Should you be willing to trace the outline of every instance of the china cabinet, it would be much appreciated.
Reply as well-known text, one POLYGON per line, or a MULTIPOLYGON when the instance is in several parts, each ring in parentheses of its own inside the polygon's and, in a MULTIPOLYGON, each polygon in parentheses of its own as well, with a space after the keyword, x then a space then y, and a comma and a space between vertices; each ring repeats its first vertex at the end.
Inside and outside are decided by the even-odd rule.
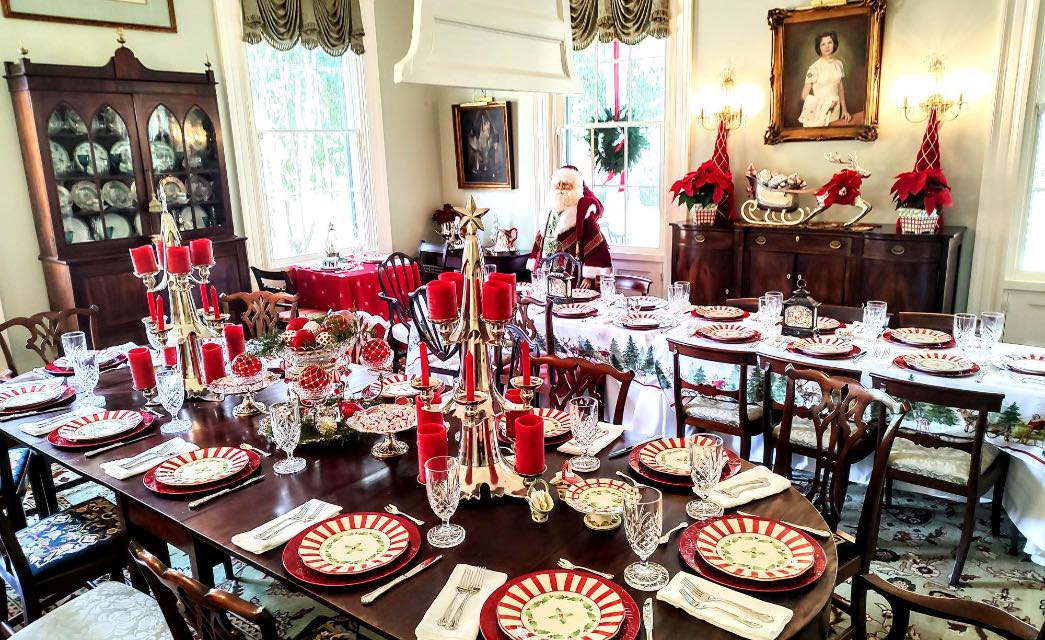
POLYGON ((925 235, 903 235, 877 229, 866 232, 813 228, 775 228, 743 225, 727 228, 672 223, 672 280, 688 280, 691 284, 691 299, 696 304, 718 304, 729 298, 758 296, 767 291, 792 292, 798 274, 804 278, 807 288, 818 301, 829 304, 858 306, 866 299, 886 300, 890 309, 909 311, 953 312, 959 254, 964 233, 963 227, 945 227, 942 233, 925 235))
POLYGON ((132 274, 127 249, 146 243, 159 231, 159 217, 149 206, 159 179, 170 176, 164 188, 168 204, 186 239, 212 237, 217 264, 210 278, 223 291, 250 290, 244 238, 237 237, 233 229, 214 76, 210 68, 201 73, 155 71, 145 68, 129 49, 121 46, 105 66, 96 67, 38 64, 26 58, 4 64, 12 99, 51 308, 100 306, 98 321, 103 345, 143 339, 141 319, 147 312, 139 281, 132 274))

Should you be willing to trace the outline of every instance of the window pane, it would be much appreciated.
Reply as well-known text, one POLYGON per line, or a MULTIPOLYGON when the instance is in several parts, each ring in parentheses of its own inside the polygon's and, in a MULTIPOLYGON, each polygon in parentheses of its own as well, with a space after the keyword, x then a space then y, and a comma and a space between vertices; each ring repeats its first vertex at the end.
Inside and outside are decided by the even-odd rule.
POLYGON ((623 58, 614 64, 612 57, 599 61, 598 70, 598 92, 597 115, 599 121, 605 121, 608 115, 616 114, 615 109, 624 109, 629 106, 628 95, 628 63, 623 58))
POLYGON ((660 183, 661 147, 660 132, 660 126, 650 126, 648 127, 634 127, 630 128, 628 156, 631 160, 628 167, 627 182, 629 186, 659 187, 660 183))
POLYGON ((567 96, 565 103, 565 123, 585 123, 590 121, 594 113, 594 97, 596 93, 596 81, 594 48, 590 47, 583 51, 574 53, 573 62, 574 72, 581 82, 583 90, 583 94, 567 96))
MULTIPOLYGON (((661 57, 653 57, 638 59, 633 57, 629 65, 630 71, 628 78, 629 84, 629 119, 638 121, 663 119, 664 109, 665 58, 661 57)), ((652 40, 648 37, 644 42, 652 40)), ((663 55, 663 46, 660 51, 663 55)))
POLYGON ((585 140, 585 133, 589 130, 577 128, 565 130, 563 134, 564 147, 562 152, 563 164, 570 164, 577 167, 581 175, 587 182, 591 182, 592 172, 592 159, 590 143, 585 140))
POLYGON ((644 188, 627 188, 627 216, 625 245, 633 247, 657 247, 660 239, 660 196, 658 188, 644 188))

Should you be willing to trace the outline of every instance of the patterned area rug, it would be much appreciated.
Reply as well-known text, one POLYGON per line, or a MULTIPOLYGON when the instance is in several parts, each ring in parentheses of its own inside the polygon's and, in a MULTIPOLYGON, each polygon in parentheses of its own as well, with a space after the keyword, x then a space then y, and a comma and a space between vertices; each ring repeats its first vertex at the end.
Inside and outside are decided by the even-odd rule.
MULTIPOLYGON (((964 569, 961 588, 946 585, 960 533, 962 506, 960 502, 895 490, 892 507, 883 511, 877 558, 873 565, 874 572, 896 585, 925 595, 972 599, 997 606, 1039 628, 1045 621, 1045 568, 1032 563, 1026 554, 1009 555, 1010 537, 989 535, 989 505, 982 505, 977 514, 977 531, 964 569)), ((346 620, 338 620, 335 613, 306 596, 234 560, 234 577, 220 582, 218 586, 256 604, 265 606, 278 620, 285 638, 293 638, 304 630, 319 631, 316 640, 381 639, 346 620)), ((986 635, 973 627, 939 621, 914 613, 907 634, 908 640, 981 639, 986 635)), ((871 593, 868 610, 868 638, 882 639, 891 628, 892 614, 884 600, 871 593)), ((850 485, 841 528, 855 533, 864 491, 862 486, 850 485)), ((110 491, 88 483, 59 496, 60 507, 77 504, 99 495, 114 499, 110 491)), ((833 636, 850 626, 848 616, 834 611, 832 622, 833 636)), ((179 571, 189 572, 188 557, 175 551, 171 562, 179 571)), ((16 595, 9 591, 9 616, 20 612, 16 595)), ((56 469, 56 482, 75 477, 56 469)), ((849 585, 842 585, 837 591, 848 598, 849 585)), ((1002 534, 1009 532, 1008 521, 1002 521, 1002 534)))

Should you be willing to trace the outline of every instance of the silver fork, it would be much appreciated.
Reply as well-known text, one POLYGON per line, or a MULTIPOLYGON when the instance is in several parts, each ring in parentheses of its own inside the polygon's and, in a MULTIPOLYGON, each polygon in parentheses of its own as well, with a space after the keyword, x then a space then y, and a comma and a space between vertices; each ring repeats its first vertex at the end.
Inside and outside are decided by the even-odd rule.
POLYGON ((170 441, 161 446, 161 448, 156 450, 143 452, 135 456, 120 464, 119 468, 128 469, 137 465, 149 459, 166 456, 175 451, 180 443, 176 441, 170 441))
POLYGON ((731 498, 736 498, 743 493, 752 490, 769 486, 769 481, 765 477, 756 479, 736 484, 727 488, 717 487, 713 490, 731 498))
POLYGON ((456 587, 456 592, 444 611, 442 616, 437 621, 438 626, 446 627, 448 624, 459 596, 466 595, 474 574, 478 572, 479 567, 470 567, 460 578, 456 587))
POLYGON ((680 595, 692 606, 698 610, 705 609, 718 611, 731 616, 739 622, 753 629, 761 628, 763 624, 748 619, 733 611, 705 603, 699 600, 689 592, 687 588, 684 586, 679 589, 680 595))
POLYGON ((485 576, 486 570, 485 566, 481 566, 477 572, 473 575, 473 579, 467 586, 467 591, 456 611, 451 618, 447 628, 454 631, 458 626, 466 604, 470 597, 478 593, 481 589, 485 576))
POLYGON ((296 523, 305 523, 309 522, 317 517, 323 506, 319 502, 310 501, 301 507, 288 518, 280 522, 275 523, 254 537, 259 540, 266 540, 271 538, 284 529, 296 523))
POLYGON ((683 578, 681 582, 687 589, 691 593, 698 599, 709 603, 720 602, 728 604, 758 620, 765 622, 772 622, 774 617, 756 610, 739 603, 721 598, 707 593, 700 589, 697 585, 687 578, 683 578))

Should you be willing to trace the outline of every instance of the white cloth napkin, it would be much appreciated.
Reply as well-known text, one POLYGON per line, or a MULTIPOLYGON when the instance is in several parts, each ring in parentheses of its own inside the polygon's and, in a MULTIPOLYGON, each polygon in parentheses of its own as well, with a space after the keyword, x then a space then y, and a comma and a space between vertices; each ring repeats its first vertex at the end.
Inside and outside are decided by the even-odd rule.
POLYGON ((80 409, 76 409, 70 411, 61 413, 57 415, 46 417, 40 421, 19 425, 19 429, 25 433, 35 436, 43 436, 50 433, 60 426, 73 419, 94 413, 98 413, 99 409, 92 409, 88 410, 80 409))
POLYGON ((788 479, 774 473, 764 466, 757 466, 719 483, 708 498, 721 505, 726 510, 784 491, 792 485, 788 479), (728 489, 758 478, 766 478, 769 482, 768 486, 744 490, 735 499, 717 491, 720 488, 728 489))
POLYGON ((473 640, 479 635, 480 615, 483 605, 492 592, 505 583, 508 577, 505 573, 487 570, 480 591, 469 598, 465 604, 456 629, 450 630, 436 624, 457 592, 457 586, 468 570, 474 568, 465 564, 458 564, 416 628, 415 633, 418 640, 473 640))
POLYGON ((247 551, 259 555, 284 544, 305 529, 317 523, 334 516, 341 512, 342 506, 325 502, 317 499, 313 499, 283 514, 248 531, 234 535, 231 539, 232 543, 247 551), (322 507, 318 514, 307 522, 294 522, 282 528, 270 538, 263 540, 255 537, 276 523, 289 520, 291 516, 298 513, 301 508, 310 503, 320 503, 322 507))
POLYGON ((145 451, 150 452, 157 451, 169 446, 171 442, 178 442, 177 446, 164 455, 159 456, 143 457, 139 463, 127 468, 120 466, 138 455, 142 455, 146 452, 103 463, 100 466, 107 475, 120 480, 126 479, 145 472, 170 458, 199 449, 198 445, 184 440, 177 436, 145 451))
POLYGON ((708 581, 689 573, 679 572, 656 595, 657 599, 668 603, 701 620, 750 640, 773 640, 778 636, 791 619, 793 615, 792 611, 784 607, 772 604, 708 581), (683 598, 679 591, 683 579, 688 579, 702 591, 712 597, 740 604, 772 617, 772 621, 768 622, 752 619, 750 614, 726 602, 711 602, 698 608, 691 605, 683 598), (743 624, 730 614, 722 611, 733 612, 746 619, 754 621, 761 626, 753 628, 743 624))
MULTIPOLYGON (((623 426, 600 422, 598 428, 604 433, 596 438, 590 448, 591 455, 595 455, 620 436, 624 430, 623 426)), ((584 453, 573 438, 559 446, 557 450, 562 453, 569 455, 581 455, 584 453)))

